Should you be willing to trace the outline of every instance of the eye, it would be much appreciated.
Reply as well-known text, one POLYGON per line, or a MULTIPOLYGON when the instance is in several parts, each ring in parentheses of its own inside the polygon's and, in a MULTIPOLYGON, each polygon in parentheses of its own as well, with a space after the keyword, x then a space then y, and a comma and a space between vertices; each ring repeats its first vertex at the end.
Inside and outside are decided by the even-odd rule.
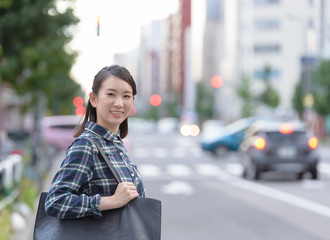
POLYGON ((131 96, 129 95, 124 95, 125 98, 131 98, 131 96))
POLYGON ((108 93, 107 95, 111 96, 115 96, 115 94, 113 93, 108 93))

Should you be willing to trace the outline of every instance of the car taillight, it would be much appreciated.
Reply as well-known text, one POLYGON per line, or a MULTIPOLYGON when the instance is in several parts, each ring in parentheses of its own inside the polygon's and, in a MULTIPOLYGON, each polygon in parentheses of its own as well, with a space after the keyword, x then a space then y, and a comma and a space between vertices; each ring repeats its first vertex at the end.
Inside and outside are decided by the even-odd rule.
POLYGON ((284 123, 280 125, 279 128, 280 133, 285 134, 289 134, 293 133, 293 129, 294 131, 292 124, 286 123, 284 123))
POLYGON ((264 138, 258 137, 259 138, 255 139, 254 143, 254 147, 259 150, 261 150, 265 148, 266 144, 266 142, 264 138))
POLYGON ((318 139, 316 137, 312 137, 308 139, 308 146, 312 149, 316 149, 318 145, 318 139))

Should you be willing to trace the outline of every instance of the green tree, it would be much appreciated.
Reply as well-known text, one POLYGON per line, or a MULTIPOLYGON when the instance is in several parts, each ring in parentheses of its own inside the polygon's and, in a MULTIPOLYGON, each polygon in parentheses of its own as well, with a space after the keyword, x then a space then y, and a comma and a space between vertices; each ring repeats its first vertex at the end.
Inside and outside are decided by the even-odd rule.
POLYGON ((274 108, 278 106, 279 104, 279 95, 276 89, 270 84, 272 70, 270 66, 267 65, 264 67, 262 79, 264 81, 265 85, 265 90, 260 96, 260 100, 268 106, 274 108))
POLYGON ((329 115, 330 113, 330 82, 329 78, 330 74, 330 60, 321 60, 319 64, 317 66, 312 72, 311 77, 311 90, 314 98, 314 102, 313 107, 317 113, 323 116, 329 115))
MULTIPOLYGON (((72 27, 80 21, 73 13, 73 9, 69 6, 65 12, 59 12, 56 6, 56 0, 13 0, 12 4, 0 9, 0 41, 2 48, 2 55, 0 58, 0 81, 9 83, 16 91, 20 96, 24 96, 31 101, 26 102, 26 106, 30 106, 39 101, 41 95, 46 97, 48 108, 53 114, 66 114, 73 113, 72 99, 77 94, 81 95, 81 88, 70 76, 70 71, 77 53, 66 49, 67 44, 72 38, 73 34, 72 27)), ((70 5, 73 1, 68 0, 64 2, 70 5)))
POLYGON ((303 102, 302 85, 301 81, 300 79, 296 85, 294 93, 292 100, 292 104, 294 108, 297 112, 299 116, 300 119, 302 119, 303 115, 304 107, 303 102))
POLYGON ((241 113, 243 117, 249 117, 255 114, 255 108, 256 104, 254 98, 252 94, 251 88, 251 84, 250 79, 246 76, 244 75, 242 78, 240 86, 237 89, 237 93, 243 101, 243 105, 242 108, 241 113))
POLYGON ((198 113, 200 121, 203 122, 204 120, 212 118, 213 114, 214 99, 214 95, 211 88, 202 81, 201 81, 197 83, 197 90, 195 106, 196 112, 198 113))

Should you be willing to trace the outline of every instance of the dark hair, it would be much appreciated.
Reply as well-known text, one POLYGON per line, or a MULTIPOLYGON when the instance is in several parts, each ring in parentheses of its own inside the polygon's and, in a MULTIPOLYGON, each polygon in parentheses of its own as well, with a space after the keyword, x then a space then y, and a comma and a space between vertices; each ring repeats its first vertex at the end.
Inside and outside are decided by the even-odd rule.
MULTIPOLYGON (((98 93, 104 80, 110 76, 115 76, 121 79, 129 84, 132 88, 133 96, 135 96, 137 92, 136 89, 136 85, 134 80, 129 71, 125 68, 121 66, 117 65, 108 66, 103 68, 95 75, 92 88, 92 92, 96 97, 98 93)), ((77 126, 75 131, 74 138, 80 136, 84 131, 85 125, 88 120, 97 123, 97 118, 96 109, 92 105, 89 98, 83 122, 77 126)), ((127 118, 119 125, 120 135, 121 138, 125 138, 128 133, 128 120, 127 118)))

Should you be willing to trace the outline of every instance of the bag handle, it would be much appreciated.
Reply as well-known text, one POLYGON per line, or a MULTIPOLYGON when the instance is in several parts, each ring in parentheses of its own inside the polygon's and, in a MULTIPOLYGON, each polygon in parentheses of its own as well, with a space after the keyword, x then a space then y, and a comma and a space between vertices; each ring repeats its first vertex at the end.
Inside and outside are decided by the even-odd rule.
POLYGON ((97 142, 92 138, 90 138, 96 146, 98 150, 101 154, 104 159, 109 167, 111 171, 114 176, 115 179, 118 184, 122 182, 121 178, 120 177, 120 176, 117 171, 114 167, 111 162, 105 154, 103 150, 102 150, 97 142))

